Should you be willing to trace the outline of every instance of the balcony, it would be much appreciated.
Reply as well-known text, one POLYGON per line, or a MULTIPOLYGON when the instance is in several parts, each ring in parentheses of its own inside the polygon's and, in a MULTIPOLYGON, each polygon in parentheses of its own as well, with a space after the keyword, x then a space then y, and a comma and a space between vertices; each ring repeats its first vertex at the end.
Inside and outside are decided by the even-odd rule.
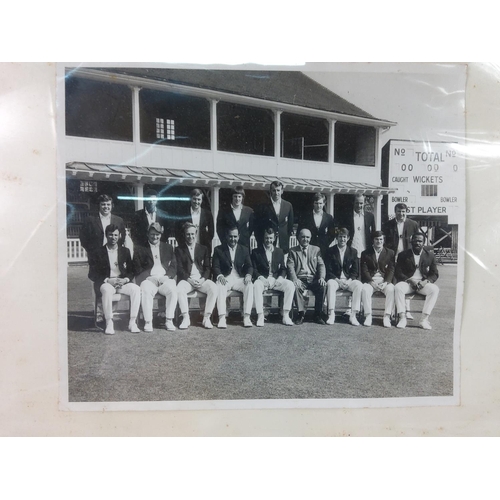
POLYGON ((244 97, 232 96, 227 101, 163 90, 134 87, 106 82, 89 81, 83 78, 69 78, 66 89, 66 141, 65 164, 75 161, 99 164, 127 165, 131 167, 166 168, 212 172, 234 172, 285 177, 348 181, 355 178, 371 184, 380 185, 378 152, 378 127, 352 124, 335 120, 314 110, 298 109, 296 113, 279 111, 279 103, 244 104, 244 97))

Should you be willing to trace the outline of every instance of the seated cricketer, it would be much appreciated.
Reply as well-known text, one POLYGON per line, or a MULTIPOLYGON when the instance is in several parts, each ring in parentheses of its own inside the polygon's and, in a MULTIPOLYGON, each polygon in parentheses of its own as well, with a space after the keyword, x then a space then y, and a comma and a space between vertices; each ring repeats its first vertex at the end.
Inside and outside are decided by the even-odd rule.
POLYGON ((405 294, 416 293, 426 296, 422 313, 422 317, 419 324, 423 329, 430 330, 432 328, 429 322, 429 317, 436 303, 439 293, 439 288, 434 283, 439 277, 434 253, 424 248, 424 235, 421 233, 414 233, 411 239, 411 249, 401 252, 398 256, 395 271, 395 277, 397 282, 395 286, 395 295, 396 309, 399 316, 397 328, 405 328, 407 323, 406 315, 405 294))
POLYGON ((227 293, 231 290, 239 291, 243 293, 243 297, 244 319, 243 323, 245 327, 253 327, 250 317, 254 298, 254 289, 252 281, 253 268, 249 251, 247 247, 238 244, 239 232, 237 227, 227 229, 225 242, 214 249, 212 266, 213 270, 213 276, 218 288, 217 306, 219 317, 218 328, 227 328, 226 317, 226 305, 227 293))
POLYGON ((135 247, 133 260, 137 283, 140 284, 142 294, 141 299, 142 310, 145 322, 144 332, 153 332, 152 320, 153 316, 153 303, 156 292, 166 297, 166 330, 174 331, 173 319, 177 302, 177 292, 175 279, 177 268, 174 250, 170 244, 159 241, 163 232, 163 227, 157 222, 150 224, 148 231, 148 245, 143 247, 139 246, 135 247))
POLYGON ((295 288, 293 283, 286 278, 286 269, 283 250, 274 246, 275 236, 275 232, 273 228, 267 228, 264 232, 264 241, 263 245, 259 246, 252 251, 252 261, 254 272, 254 295, 255 305, 258 316, 256 325, 260 327, 264 326, 263 301, 263 294, 265 290, 275 290, 283 293, 284 297, 283 302, 282 321, 284 325, 293 325, 290 315, 295 288))
POLYGON ((327 250, 326 265, 328 315, 327 324, 331 325, 335 323, 335 316, 336 294, 337 290, 347 290, 352 293, 352 307, 348 322, 355 326, 360 326, 356 316, 360 309, 362 284, 359 280, 359 264, 357 250, 352 246, 347 245, 349 238, 349 231, 345 228, 340 228, 337 235, 337 244, 327 250))
POLYGON ((360 262, 362 287, 361 297, 364 307, 365 317, 364 326, 371 326, 372 322, 372 296, 374 292, 381 292, 386 296, 383 322, 384 327, 390 328, 391 324, 390 317, 394 307, 394 286, 392 283, 394 277, 395 263, 394 251, 385 247, 384 244, 385 237, 383 231, 376 231, 372 233, 372 245, 362 252, 360 262))
POLYGON ((121 237, 121 231, 118 225, 111 224, 106 227, 105 232, 107 243, 95 252, 89 271, 89 278, 93 281, 96 296, 102 295, 102 306, 106 323, 105 334, 114 334, 112 303, 112 298, 115 293, 124 294, 130 296, 130 313, 129 330, 135 334, 140 331, 136 323, 140 305, 141 292, 139 287, 131 282, 134 276, 132 260, 128 249, 118 244, 121 237))
POLYGON ((321 255, 321 251, 319 247, 310 245, 311 233, 308 229, 302 229, 298 235, 299 245, 290 249, 287 262, 288 276, 295 286, 295 295, 297 303, 298 315, 295 324, 300 325, 303 323, 305 312, 305 304, 304 291, 311 290, 315 297, 315 317, 314 321, 319 324, 324 325, 325 323, 321 316, 326 287, 325 275, 326 275, 325 265, 321 255))
POLYGON ((213 328, 211 321, 211 315, 215 306, 217 295, 217 287, 214 282, 210 280, 211 267, 210 266, 210 256, 207 248, 196 243, 197 233, 197 228, 193 223, 185 222, 183 227, 184 233, 183 242, 175 249, 175 253, 177 265, 177 291, 179 307, 182 317, 182 321, 179 327, 181 329, 187 329, 190 325, 190 319, 188 307, 188 299, 187 294, 193 291, 199 291, 207 296, 205 307, 203 322, 202 323, 205 328, 209 329, 213 328))

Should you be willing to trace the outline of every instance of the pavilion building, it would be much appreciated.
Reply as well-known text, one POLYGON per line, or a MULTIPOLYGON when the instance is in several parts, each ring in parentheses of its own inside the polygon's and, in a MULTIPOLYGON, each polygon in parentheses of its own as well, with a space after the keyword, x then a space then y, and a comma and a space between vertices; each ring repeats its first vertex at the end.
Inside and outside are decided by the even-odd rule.
POLYGON ((78 233, 86 217, 96 210, 97 195, 106 192, 116 199, 114 212, 129 223, 135 210, 142 208, 144 191, 151 187, 160 193, 160 206, 173 216, 181 212, 191 190, 196 186, 202 190, 215 219, 220 206, 230 203, 230 188, 242 185, 246 192, 245 204, 254 207, 266 199, 271 182, 278 179, 286 186, 283 198, 293 203, 296 219, 306 210, 312 210, 312 193, 321 192, 327 196, 327 211, 336 217, 352 207, 352 197, 359 193, 367 196, 367 210, 374 211, 378 228, 381 223, 381 197, 396 190, 381 183, 381 134, 396 123, 374 117, 329 90, 299 71, 210 70, 122 68, 91 68, 79 67, 66 70, 64 107, 65 139, 60 152, 66 169, 68 218, 67 228, 69 260, 86 260, 78 245, 78 233))

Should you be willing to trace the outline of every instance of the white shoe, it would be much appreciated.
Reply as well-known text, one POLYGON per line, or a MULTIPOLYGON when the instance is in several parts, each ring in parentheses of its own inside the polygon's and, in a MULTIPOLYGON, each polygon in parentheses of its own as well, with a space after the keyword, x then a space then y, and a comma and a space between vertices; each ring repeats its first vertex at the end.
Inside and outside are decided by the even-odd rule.
POLYGON ((402 329, 406 328, 407 324, 407 322, 406 317, 402 317, 397 324, 397 328, 401 328, 402 329))
POLYGON ((227 328, 227 325, 225 316, 220 318, 217 327, 223 329, 227 328))
POLYGON ((130 332, 135 333, 140 333, 140 330, 137 325, 135 321, 131 321, 129 324, 129 328, 130 332))
POLYGON ((152 322, 146 322, 144 326, 144 332, 153 332, 153 329, 152 322))
POLYGON ((167 332, 168 331, 175 331, 176 329, 171 319, 167 319, 165 324, 167 332))
POLYGON ((264 325, 264 318, 263 314, 260 314, 258 317, 256 324, 257 327, 263 327, 264 325))
POLYGON ((249 316, 245 316, 243 322, 244 327, 253 327, 253 325, 251 321, 249 316))
POLYGON ((357 319, 355 314, 351 314, 349 318, 349 321, 351 325, 356 326, 360 326, 360 324, 357 319))
POLYGON ((289 315, 284 315, 282 319, 282 324, 288 326, 293 326, 294 324, 289 315))
POLYGON ((113 322, 112 320, 109 320, 106 325, 105 334, 114 334, 115 332, 113 322))
POLYGON ((328 325, 333 325, 335 322, 335 314, 333 313, 329 315, 327 320, 326 323, 328 325))
POLYGON ((364 326, 368 327, 372 326, 372 314, 367 314, 364 322, 364 326))
POLYGON ((213 327, 213 325, 210 319, 210 317, 204 317, 203 321, 202 322, 202 326, 207 329, 212 329, 213 327))
POLYGON ((406 319, 409 320, 413 320, 414 318, 411 313, 412 312, 407 311, 406 314, 406 319))
POLYGON ((179 327, 179 329, 187 329, 190 325, 190 319, 188 314, 184 316, 183 315, 183 319, 179 327))
POLYGON ((421 327, 422 328, 426 330, 432 330, 432 328, 428 320, 429 319, 424 319, 420 321, 419 324, 421 327))
POLYGON ((389 316, 388 315, 384 315, 383 322, 383 326, 387 328, 391 328, 391 321, 389 316))

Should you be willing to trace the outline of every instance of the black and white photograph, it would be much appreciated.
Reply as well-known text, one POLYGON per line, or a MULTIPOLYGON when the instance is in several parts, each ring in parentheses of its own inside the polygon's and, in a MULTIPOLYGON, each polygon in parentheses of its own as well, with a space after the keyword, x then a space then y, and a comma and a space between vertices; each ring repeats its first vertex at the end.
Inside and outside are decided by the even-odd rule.
POLYGON ((57 86, 57 125, 59 192, 59 255, 61 408, 71 410, 286 408, 334 408, 457 405, 460 400, 460 321, 464 286, 465 190, 465 64, 388 64, 308 63, 301 67, 213 66, 108 63, 96 65, 59 63, 57 86))

